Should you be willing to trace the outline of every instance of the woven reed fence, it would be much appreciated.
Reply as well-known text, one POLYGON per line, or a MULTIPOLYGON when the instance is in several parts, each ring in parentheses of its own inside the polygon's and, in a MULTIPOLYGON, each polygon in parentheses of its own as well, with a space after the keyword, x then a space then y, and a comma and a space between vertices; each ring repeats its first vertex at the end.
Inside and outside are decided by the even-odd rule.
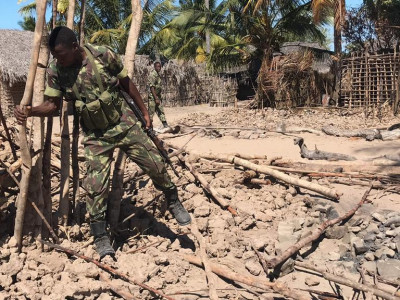
MULTIPOLYGON (((204 66, 190 62, 186 62, 182 64, 178 64, 173 61, 169 61, 161 68, 162 88, 162 96, 165 106, 185 106, 204 103, 209 103, 213 106, 225 106, 232 105, 236 99, 237 85, 236 80, 216 75, 211 75, 207 73, 204 66)), ((149 60, 147 56, 137 56, 135 60, 135 72, 133 80, 137 86, 145 102, 147 102, 149 92, 148 87, 148 79, 150 72, 154 69, 153 65, 149 60)))

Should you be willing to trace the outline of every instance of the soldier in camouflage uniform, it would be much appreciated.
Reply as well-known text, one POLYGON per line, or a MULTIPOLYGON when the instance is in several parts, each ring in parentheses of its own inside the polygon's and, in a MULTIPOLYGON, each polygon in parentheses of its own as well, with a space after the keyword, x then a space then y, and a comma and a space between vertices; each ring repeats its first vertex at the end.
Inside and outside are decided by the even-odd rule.
POLYGON ((15 110, 15 116, 19 122, 24 122, 28 116, 50 116, 59 108, 63 96, 68 101, 73 101, 76 109, 81 118, 81 123, 84 134, 83 144, 87 163, 87 175, 84 181, 84 186, 88 193, 87 208, 90 216, 91 230, 95 238, 96 248, 101 258, 107 255, 115 255, 106 231, 106 216, 110 179, 110 168, 114 149, 119 148, 126 152, 130 159, 139 165, 151 178, 155 187, 164 192, 170 210, 180 225, 188 225, 191 221, 190 216, 178 199, 177 189, 166 171, 165 162, 154 145, 142 129, 134 114, 127 105, 120 92, 120 86, 130 95, 142 112, 146 121, 146 127, 150 128, 151 124, 148 112, 135 86, 128 76, 119 57, 109 48, 102 46, 95 46, 88 44, 83 47, 79 46, 73 31, 61 26, 54 29, 49 38, 49 47, 54 59, 49 65, 47 71, 47 86, 45 92, 46 97, 43 104, 28 109, 28 113, 24 113, 18 105, 15 110))
POLYGON ((162 104, 161 91, 162 90, 160 73, 161 69, 161 63, 157 61, 154 64, 154 70, 150 73, 148 81, 149 94, 148 97, 148 109, 151 121, 152 121, 155 113, 157 114, 165 129, 169 127, 167 122, 162 104))

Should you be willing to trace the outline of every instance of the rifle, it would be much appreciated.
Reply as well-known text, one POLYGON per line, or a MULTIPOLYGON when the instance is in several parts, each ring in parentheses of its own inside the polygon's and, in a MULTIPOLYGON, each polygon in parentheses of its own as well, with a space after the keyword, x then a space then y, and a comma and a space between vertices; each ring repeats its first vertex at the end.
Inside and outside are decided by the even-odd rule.
POLYGON ((157 137, 155 132, 153 128, 146 128, 146 122, 143 115, 141 111, 129 94, 127 93, 121 88, 120 90, 126 102, 130 108, 134 113, 139 121, 141 122, 143 130, 144 130, 147 135, 152 141, 157 148, 160 154, 171 168, 177 177, 179 178, 180 176, 172 164, 172 163, 168 155, 168 154, 163 145, 164 144, 162 140, 157 137))

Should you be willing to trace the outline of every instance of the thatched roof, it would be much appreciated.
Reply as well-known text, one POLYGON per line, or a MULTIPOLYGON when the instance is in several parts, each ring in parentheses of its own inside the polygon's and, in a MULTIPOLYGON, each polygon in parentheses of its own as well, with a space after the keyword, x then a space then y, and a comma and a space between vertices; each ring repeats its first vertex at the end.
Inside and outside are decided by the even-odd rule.
POLYGON ((20 81, 25 81, 28 73, 31 56, 31 51, 34 33, 33 32, 16 30, 7 30, 0 29, 0 80, 7 81, 11 84, 20 81))

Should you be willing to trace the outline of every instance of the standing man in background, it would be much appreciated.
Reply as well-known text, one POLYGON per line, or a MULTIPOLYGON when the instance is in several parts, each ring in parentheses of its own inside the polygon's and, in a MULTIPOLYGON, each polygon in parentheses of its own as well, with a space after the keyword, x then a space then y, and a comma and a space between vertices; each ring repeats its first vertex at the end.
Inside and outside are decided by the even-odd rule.
POLYGON ((148 109, 151 121, 153 121, 154 112, 155 114, 156 112, 165 129, 169 127, 169 126, 166 120, 165 114, 162 105, 161 91, 162 91, 160 74, 161 68, 161 64, 158 60, 154 64, 154 70, 150 73, 148 83, 149 90, 148 103, 148 109))

